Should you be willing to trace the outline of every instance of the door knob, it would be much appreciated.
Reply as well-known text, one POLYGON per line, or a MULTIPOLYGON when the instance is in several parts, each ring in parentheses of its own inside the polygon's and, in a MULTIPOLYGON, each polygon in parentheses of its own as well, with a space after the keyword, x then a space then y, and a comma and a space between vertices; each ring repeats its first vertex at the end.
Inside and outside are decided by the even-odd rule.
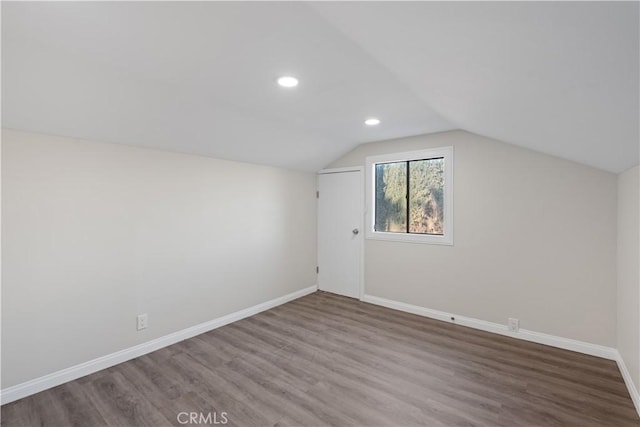
POLYGON ((356 228, 352 230, 352 232, 354 235, 358 235, 359 234, 359 230, 356 228))

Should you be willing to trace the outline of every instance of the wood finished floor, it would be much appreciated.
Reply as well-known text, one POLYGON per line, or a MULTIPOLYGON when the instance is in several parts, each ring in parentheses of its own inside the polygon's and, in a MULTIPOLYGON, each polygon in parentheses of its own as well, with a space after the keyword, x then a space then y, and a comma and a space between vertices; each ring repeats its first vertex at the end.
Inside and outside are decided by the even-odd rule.
POLYGON ((1 407, 1 426, 146 426, 181 425, 176 418, 180 412, 218 413, 226 412, 229 426, 318 426, 323 425, 384 426, 639 426, 639 420, 615 362, 500 336, 400 312, 325 293, 319 292, 111 368, 1 407))

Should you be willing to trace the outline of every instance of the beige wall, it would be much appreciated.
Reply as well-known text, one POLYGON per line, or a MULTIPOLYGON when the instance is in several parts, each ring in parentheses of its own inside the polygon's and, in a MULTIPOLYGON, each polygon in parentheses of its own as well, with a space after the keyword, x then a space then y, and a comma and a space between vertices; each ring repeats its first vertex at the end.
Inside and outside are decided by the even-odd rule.
POLYGON ((366 156, 444 146, 455 146, 454 179, 454 247, 369 240, 365 243, 365 285, 367 294, 502 324, 510 317, 520 318, 520 328, 612 347, 616 347, 616 202, 617 188, 616 175, 462 131, 454 131, 361 145, 328 167, 364 166, 366 156))
POLYGON ((316 246, 315 175, 273 168, 181 154, 2 130, 2 388, 7 387, 192 326, 315 284, 316 246), (149 313, 149 329, 136 332, 136 315, 149 313))
POLYGON ((640 256, 639 201, 639 168, 637 166, 620 174, 618 178, 618 304, 617 330, 618 340, 618 349, 635 384, 636 390, 640 385, 640 281, 639 260, 640 256))

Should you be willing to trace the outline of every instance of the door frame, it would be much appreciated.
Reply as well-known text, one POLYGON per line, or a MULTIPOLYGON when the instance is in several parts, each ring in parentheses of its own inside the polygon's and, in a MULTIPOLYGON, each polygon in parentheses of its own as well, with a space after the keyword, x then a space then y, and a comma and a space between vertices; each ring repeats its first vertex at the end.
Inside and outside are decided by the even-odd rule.
MULTIPOLYGON (((319 175, 332 174, 351 172, 358 172, 359 174, 360 190, 358 194, 359 200, 359 204, 361 207, 361 228, 360 233, 362 237, 360 244, 360 250, 361 254, 359 262, 360 262, 359 271, 360 278, 359 285, 359 300, 362 301, 365 294, 365 244, 364 244, 366 237, 364 232, 366 213, 364 186, 364 166, 354 166, 350 167, 328 168, 317 171, 316 190, 319 191, 319 175)), ((316 286, 319 290, 319 281, 316 286)))

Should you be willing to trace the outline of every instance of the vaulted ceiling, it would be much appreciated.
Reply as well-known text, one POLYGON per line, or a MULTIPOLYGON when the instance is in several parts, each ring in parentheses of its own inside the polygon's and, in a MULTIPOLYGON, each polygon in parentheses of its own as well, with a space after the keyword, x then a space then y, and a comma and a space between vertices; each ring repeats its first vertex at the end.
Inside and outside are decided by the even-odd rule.
POLYGON ((459 128, 617 173, 638 163, 639 129, 639 76, 638 3, 472 2, 287 3, 247 2, 2 2, 2 117, 3 127, 190 153, 310 171, 316 171, 360 143, 459 128), (281 89, 274 81, 286 73, 301 79, 296 89, 281 89), (363 126, 364 118, 378 116, 383 122, 377 127, 363 126))

